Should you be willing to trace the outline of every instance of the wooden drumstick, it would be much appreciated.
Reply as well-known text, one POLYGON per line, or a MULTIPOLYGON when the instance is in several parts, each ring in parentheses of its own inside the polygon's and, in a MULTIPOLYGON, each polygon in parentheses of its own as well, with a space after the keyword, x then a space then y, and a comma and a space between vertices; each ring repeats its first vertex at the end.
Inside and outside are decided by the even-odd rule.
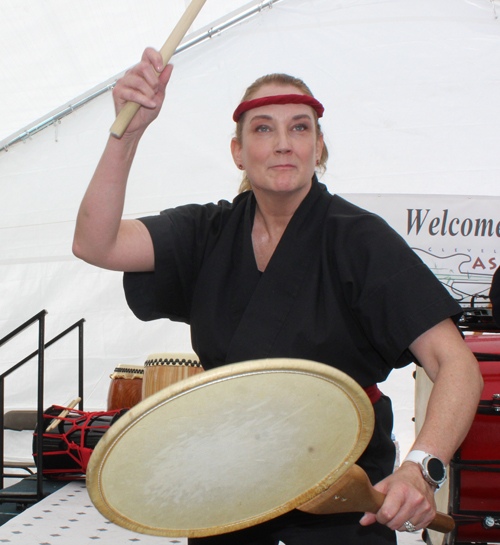
MULTIPOLYGON (((206 0, 192 0, 160 51, 163 61, 163 68, 167 64, 203 6, 206 0)), ((122 136, 131 121, 141 106, 133 102, 127 102, 124 107, 120 112, 110 129, 111 134, 119 138, 122 136)))
POLYGON ((60 421, 61 423, 61 419, 66 417, 68 414, 70 409, 73 409, 81 400, 80 396, 74 400, 69 403, 67 409, 63 410, 58 416, 58 417, 52 420, 52 421, 46 429, 45 432, 47 432, 51 431, 57 426, 60 421))
MULTIPOLYGON (((326 514, 356 512, 367 512, 376 513, 382 505, 385 498, 384 494, 375 490, 371 484, 365 471, 357 465, 353 465, 346 474, 326 490, 298 508, 302 511, 314 514, 326 514)), ((428 528, 435 531, 445 533, 451 532, 455 526, 454 520, 451 516, 438 512, 428 528)))

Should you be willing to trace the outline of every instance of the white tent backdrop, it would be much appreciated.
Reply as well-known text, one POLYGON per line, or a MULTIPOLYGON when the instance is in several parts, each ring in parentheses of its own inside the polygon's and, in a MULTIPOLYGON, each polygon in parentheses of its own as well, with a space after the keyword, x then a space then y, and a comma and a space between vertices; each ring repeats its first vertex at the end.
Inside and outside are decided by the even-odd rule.
MULTIPOLYGON (((0 90, 0 141, 18 130, 106 80, 111 76, 136 63, 138 53, 147 45, 160 47, 191 0, 140 0, 87 0, 83 2, 69 2, 65 0, 45 0, 41 2, 18 0, 14 3, 7 0, 0 0, 2 15, 0 22, 0 67, 3 78, 0 90)), ((202 28, 245 4, 249 0, 209 0, 192 25, 191 32, 202 28)))
MULTIPOLYGON (((495 3, 486 0, 286 0, 214 38, 174 57, 175 68, 162 114, 143 139, 131 174, 125 214, 133 218, 188 202, 203 202, 234 198, 240 179, 228 148, 234 129, 231 114, 248 84, 262 74, 279 71, 303 77, 326 108, 323 127, 331 155, 328 173, 322 178, 332 192, 355 194, 370 193, 476 195, 500 196, 498 177, 500 166, 500 21, 496 18, 495 3)), ((142 324, 128 311, 122 291, 120 273, 99 270, 72 257, 71 243, 78 206, 104 146, 114 115, 109 92, 24 142, 0 152, 0 301, 0 338, 45 307, 48 311, 47 340, 79 319, 85 317, 85 400, 87 408, 104 408, 110 374, 118 363, 142 363, 150 352, 191 351, 188 327, 164 321, 142 324)), ((46 405, 61 404, 76 396, 76 333, 47 351, 46 405)), ((410 368, 395 373, 382 389, 392 396, 396 407, 396 434, 406 451, 413 437, 413 385, 410 368)), ((35 406, 35 364, 7 379, 6 408, 35 406)), ((160 47, 167 36, 160 24, 153 39, 134 41, 134 30, 127 28, 120 44, 131 48, 119 69, 108 64, 95 72, 103 79, 130 65, 152 41, 160 47)), ((64 103, 83 91, 78 80, 85 67, 75 66, 67 58, 60 74, 53 70, 46 74, 47 86, 59 82, 65 89, 64 103)), ((34 328, 0 350, 0 372, 36 348, 34 328)), ((16 128, 10 123, 6 136, 58 106, 52 102, 42 113, 30 109, 30 120, 22 116, 16 128)), ((37 93, 26 83, 19 90, 21 101, 36 103, 37 93)), ((63 23, 52 29, 50 36, 56 44, 67 31, 63 23)), ((86 12, 72 12, 88 26, 95 20, 86 12)), ((143 2, 145 13, 155 14, 159 2, 143 2)), ((78 41, 82 50, 92 47, 87 35, 78 41)), ((233 2, 208 0, 228 11, 233 2)), ((26 43, 25 50, 39 51, 36 43, 26 43)), ((107 32, 95 25, 96 40, 107 32)), ((19 17, 16 3, 5 4, 19 17)), ((122 1, 122 15, 133 5, 122 1)), ((25 108, 21 103, 12 102, 14 110, 25 108)), ((98 66, 102 60, 97 52, 93 55, 98 66)), ((60 1, 48 4, 60 8, 60 1)), ((106 11, 106 1, 98 4, 106 11)))

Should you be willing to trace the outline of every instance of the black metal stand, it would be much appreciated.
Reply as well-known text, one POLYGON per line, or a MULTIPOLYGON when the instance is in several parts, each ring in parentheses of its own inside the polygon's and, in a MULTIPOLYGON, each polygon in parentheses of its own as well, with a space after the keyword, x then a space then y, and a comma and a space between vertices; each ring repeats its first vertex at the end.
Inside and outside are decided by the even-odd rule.
POLYGON ((4 422, 5 400, 5 378, 33 358, 38 355, 38 381, 37 404, 37 430, 43 430, 44 392, 44 363, 45 349, 64 337, 78 327, 78 396, 80 397, 79 410, 83 410, 83 324, 85 320, 81 319, 48 342, 44 343, 45 335, 45 318, 47 311, 43 310, 0 340, 0 347, 31 325, 38 322, 38 349, 0 375, 0 485, 0 503, 7 502, 36 503, 44 497, 43 484, 43 434, 38 432, 36 442, 37 482, 36 493, 16 491, 9 492, 8 489, 4 489, 4 422))

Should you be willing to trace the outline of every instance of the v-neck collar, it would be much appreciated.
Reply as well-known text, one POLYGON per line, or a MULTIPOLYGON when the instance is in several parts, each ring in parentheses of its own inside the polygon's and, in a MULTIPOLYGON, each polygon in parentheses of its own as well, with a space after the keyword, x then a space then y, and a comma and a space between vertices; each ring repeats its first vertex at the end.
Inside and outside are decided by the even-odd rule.
MULTIPOLYGON (((320 250, 320 232, 331 198, 323 185, 314 180, 311 189, 291 219, 268 264, 264 273, 252 287, 252 293, 245 293, 246 297, 250 296, 246 307, 230 344, 226 359, 227 363, 271 356, 273 343, 305 279, 314 253, 320 250), (314 216, 311 214, 314 207, 314 216)), ((246 260, 252 258, 254 269, 258 274, 251 237, 251 230, 253 223, 251 213, 255 209, 254 196, 247 204, 245 216, 244 239, 246 260), (248 251, 251 247, 250 257, 248 251)))

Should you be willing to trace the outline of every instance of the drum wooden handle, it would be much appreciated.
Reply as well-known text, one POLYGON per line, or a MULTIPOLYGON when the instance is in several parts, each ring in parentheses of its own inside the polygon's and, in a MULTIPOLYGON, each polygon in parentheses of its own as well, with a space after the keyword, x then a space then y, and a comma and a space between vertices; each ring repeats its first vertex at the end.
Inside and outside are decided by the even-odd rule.
MULTIPOLYGON (((206 1, 207 0, 192 0, 160 51, 163 61, 163 68, 169 62, 175 51, 206 1)), ((111 134, 119 138, 121 137, 140 107, 138 103, 128 102, 120 112, 110 129, 111 134)))
POLYGON ((439 532, 444 533, 448 533, 452 531, 455 527, 455 523, 454 519, 450 516, 440 512, 437 512, 435 518, 428 527, 430 529, 439 532))
MULTIPOLYGON (((367 512, 376 513, 382 505, 385 498, 384 494, 374 489, 369 480, 364 470, 357 465, 353 465, 345 475, 326 490, 297 509, 302 511, 315 514, 326 514, 356 512, 367 512)), ((455 526, 453 518, 442 513, 437 513, 435 518, 428 528, 438 532, 447 533, 453 530, 455 526)))

